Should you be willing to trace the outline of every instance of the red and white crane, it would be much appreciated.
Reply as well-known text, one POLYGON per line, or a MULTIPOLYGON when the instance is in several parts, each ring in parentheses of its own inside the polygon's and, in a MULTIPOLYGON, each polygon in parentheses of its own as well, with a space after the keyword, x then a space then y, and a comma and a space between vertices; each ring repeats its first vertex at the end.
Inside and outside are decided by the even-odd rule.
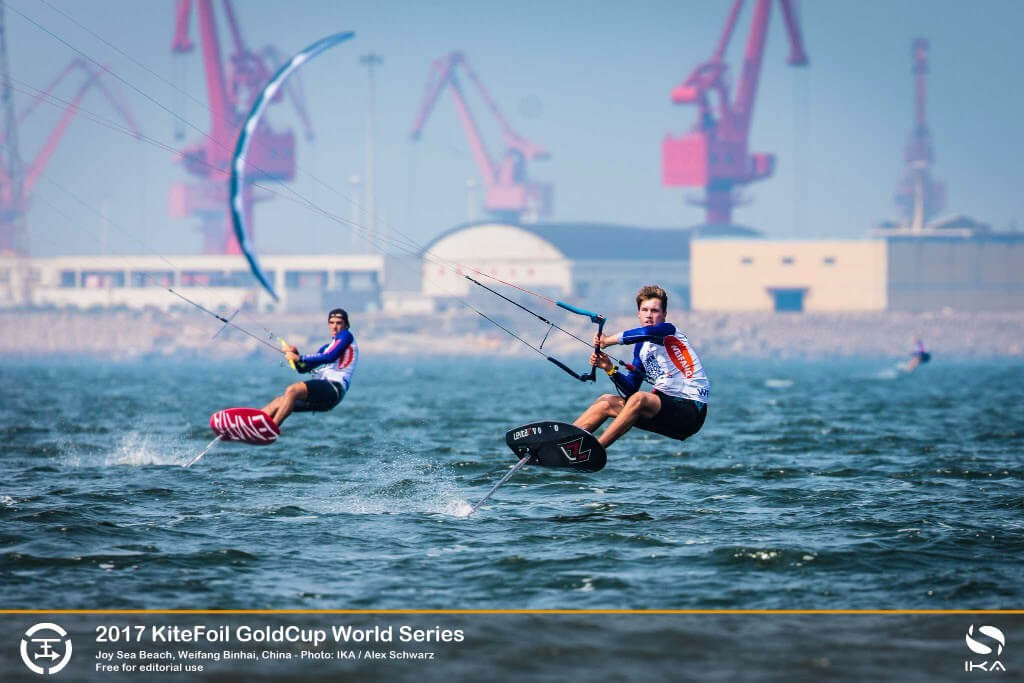
POLYGON ((100 80, 102 73, 83 59, 72 60, 44 89, 39 91, 18 117, 14 118, 12 89, 5 46, 3 52, 3 89, 5 128, 0 134, 0 148, 3 152, 3 162, 0 166, 0 252, 25 256, 29 255, 29 242, 24 219, 33 189, 79 109, 80 104, 89 90, 94 87, 100 90, 125 121, 129 130, 137 137, 141 134, 131 114, 100 80), (47 136, 42 146, 31 161, 25 162, 20 159, 18 128, 43 101, 62 104, 63 108, 61 118, 47 136), (53 94, 63 81, 76 72, 84 73, 85 79, 70 100, 56 99, 53 94))
POLYGON ((486 192, 484 208, 493 215, 508 220, 535 221, 538 217, 551 215, 552 189, 551 184, 529 181, 527 173, 527 164, 535 160, 542 160, 551 157, 547 150, 515 132, 503 117, 494 101, 461 52, 455 51, 433 61, 426 91, 411 133, 412 140, 418 140, 428 117, 445 86, 449 86, 457 110, 470 143, 486 192), (505 151, 500 163, 493 161, 487 149, 482 136, 470 110, 456 72, 460 65, 477 90, 501 128, 505 151))
POLYGON ((932 218, 945 207, 945 184, 931 177, 930 171, 933 160, 932 143, 926 119, 926 75, 928 71, 927 53, 929 45, 927 40, 919 38, 912 42, 913 73, 915 78, 915 123, 905 149, 906 172, 894 196, 904 222, 918 230, 922 229, 925 222, 932 218))
MULTIPOLYGON (((698 107, 698 119, 692 130, 683 137, 666 136, 662 146, 663 186, 703 187, 706 196, 691 202, 706 207, 706 223, 711 224, 730 224, 732 207, 741 203, 737 193, 738 187, 769 177, 774 170, 775 156, 767 153, 748 153, 748 140, 770 14, 773 0, 757 0, 735 99, 731 100, 724 56, 745 0, 735 0, 727 20, 727 24, 712 58, 698 66, 684 82, 672 91, 671 98, 674 104, 692 104, 698 107), (717 107, 711 103, 712 93, 717 98, 717 107)), ((789 65, 804 65, 808 64, 792 0, 780 0, 790 42, 789 65)))
MULTIPOLYGON (((204 138, 181 151, 180 158, 187 172, 198 180, 172 185, 170 196, 171 216, 179 218, 194 215, 200 217, 204 253, 241 253, 234 234, 228 209, 228 184, 231 160, 240 127, 260 92, 272 76, 264 58, 273 52, 256 53, 247 48, 242 38, 231 0, 222 0, 222 8, 231 34, 232 50, 226 62, 222 62, 220 42, 212 0, 195 0, 211 118, 209 131, 204 138)), ((248 150, 246 178, 251 181, 269 180, 280 181, 293 180, 295 173, 295 141, 292 131, 275 132, 262 121, 254 134, 248 150)), ((171 50, 178 54, 191 52, 195 47, 189 36, 192 0, 177 0, 175 8, 175 31, 171 50)), ((255 196, 249 184, 242 189, 246 215, 252 216, 253 202, 266 196, 255 196)), ((273 101, 279 101, 283 94, 279 92, 273 101)), ((301 116, 305 109, 298 103, 301 116)), ((251 219, 246 226, 251 229, 251 219)))

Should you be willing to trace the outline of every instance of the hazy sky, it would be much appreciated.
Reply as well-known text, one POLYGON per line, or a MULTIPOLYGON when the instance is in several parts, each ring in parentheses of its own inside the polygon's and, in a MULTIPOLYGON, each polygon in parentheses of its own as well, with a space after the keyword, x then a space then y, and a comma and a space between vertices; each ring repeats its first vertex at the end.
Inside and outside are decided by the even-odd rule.
MULTIPOLYGON (((237 0, 235 6, 244 39, 252 50, 272 45, 288 56, 331 32, 355 30, 355 39, 302 68, 302 79, 317 138, 308 143, 298 134, 298 177, 290 187, 326 212, 349 220, 364 198, 347 180, 364 172, 368 83, 358 56, 373 51, 385 60, 377 71, 377 215, 420 244, 467 219, 467 180, 479 176, 449 93, 443 95, 417 144, 408 141, 432 61, 451 50, 462 50, 515 130, 551 150, 552 158, 531 165, 531 176, 554 184, 554 221, 612 222, 653 227, 681 227, 703 222, 703 210, 683 203, 695 190, 661 186, 661 142, 666 133, 683 134, 694 124, 695 110, 670 104, 670 91, 713 52, 731 4, 728 0, 622 3, 561 0, 515 2, 471 1, 347 3, 335 0, 237 0)), ((947 183, 947 212, 968 213, 1002 230, 1024 227, 1024 190, 1020 32, 1024 26, 1024 3, 1013 0, 818 0, 798 4, 809 67, 786 67, 788 42, 778 3, 774 4, 752 128, 751 150, 777 154, 776 175, 746 188, 751 203, 734 211, 734 222, 759 228, 772 237, 863 237, 871 226, 896 214, 892 196, 903 169, 903 150, 914 116, 910 50, 912 39, 925 36, 931 43, 928 112, 936 159, 933 175, 947 183)), ((79 52, 108 66, 123 82, 106 77, 153 143, 139 141, 81 116, 73 122, 36 187, 27 221, 34 255, 113 253, 197 253, 201 239, 194 220, 168 217, 168 186, 187 177, 173 151, 210 128, 200 54, 172 57, 173 5, 172 0, 6 0, 11 66, 19 111, 28 101, 25 90, 42 87, 79 52), (185 141, 174 139, 174 118, 168 109, 188 121, 185 141)), ((261 253, 366 249, 348 227, 283 198, 259 204, 255 216, 256 242, 261 253)), ((21 156, 30 162, 59 117, 58 109, 45 105, 20 126, 21 156)), ((746 3, 727 58, 735 83, 754 4, 746 3)), ((502 152, 496 128, 477 97, 470 98, 493 158, 502 152)), ((81 106, 107 122, 120 121, 115 109, 94 89, 81 106)), ((299 126, 293 107, 286 103, 273 106, 267 116, 276 130, 299 126)), ((226 53, 230 38, 217 2, 222 48, 226 53)), ((81 75, 54 93, 70 99, 81 75)), ((639 245, 609 245, 610 249, 643 248, 639 245)))

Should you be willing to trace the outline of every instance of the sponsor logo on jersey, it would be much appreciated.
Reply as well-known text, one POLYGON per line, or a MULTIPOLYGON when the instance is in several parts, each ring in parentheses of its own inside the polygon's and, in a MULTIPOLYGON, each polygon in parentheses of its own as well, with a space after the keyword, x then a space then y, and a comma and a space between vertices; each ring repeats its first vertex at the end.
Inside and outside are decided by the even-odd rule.
POLYGON ((658 360, 656 348, 649 346, 649 351, 641 360, 643 364, 645 373, 648 378, 654 381, 661 377, 663 370, 658 360))
POLYGON ((674 336, 670 335, 665 337, 663 341, 664 347, 669 358, 673 365, 688 379, 693 377, 694 373, 694 363, 693 358, 688 347, 685 343, 674 336))

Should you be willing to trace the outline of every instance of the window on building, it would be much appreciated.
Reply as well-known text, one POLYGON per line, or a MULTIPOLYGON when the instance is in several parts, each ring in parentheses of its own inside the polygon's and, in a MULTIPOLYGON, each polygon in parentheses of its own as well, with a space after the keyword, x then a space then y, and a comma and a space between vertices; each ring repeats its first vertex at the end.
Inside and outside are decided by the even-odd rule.
POLYGON ((752 264, 754 260, 752 257, 747 256, 741 258, 740 263, 743 265, 750 265, 752 264))
POLYGON ((352 291, 369 291, 373 289, 373 281, 370 277, 371 273, 363 272, 351 272, 349 275, 349 289, 352 291))
POLYGON ((222 273, 219 271, 186 270, 181 272, 181 286, 207 287, 214 286, 214 282, 220 279, 222 273))
POLYGON ((781 263, 784 265, 793 265, 795 261, 794 257, 790 256, 785 256, 781 258, 781 263))
MULTIPOLYGON (((257 281, 251 270, 233 270, 226 274, 224 282, 226 286, 244 288, 257 287, 257 281)), ((271 283, 273 282, 273 275, 268 273, 267 276, 271 283)))
MULTIPOLYGON (((209 270, 195 270, 181 271, 181 286, 251 288, 256 286, 257 282, 251 271, 239 269, 231 271, 209 270)), ((269 270, 266 274, 269 281, 274 282, 274 272, 269 270)))
POLYGON ((804 288, 769 288, 768 292, 772 295, 774 302, 773 308, 775 312, 803 312, 804 306, 804 296, 807 290, 804 288))
POLYGON ((826 256, 828 257, 824 257, 823 261, 824 265, 835 265, 836 261, 836 258, 831 256, 826 256))
POLYGON ((64 288, 75 288, 77 283, 76 271, 70 270, 64 270, 60 272, 59 279, 59 287, 64 288))
POLYGON ((130 275, 131 287, 169 287, 173 285, 173 271, 159 270, 153 271, 132 271, 130 275))
POLYGON ((82 272, 82 286, 86 288, 120 288, 125 286, 126 277, 124 271, 116 270, 93 270, 82 272))
POLYGON ((325 289, 327 286, 327 271, 286 271, 285 276, 285 284, 288 289, 325 289))

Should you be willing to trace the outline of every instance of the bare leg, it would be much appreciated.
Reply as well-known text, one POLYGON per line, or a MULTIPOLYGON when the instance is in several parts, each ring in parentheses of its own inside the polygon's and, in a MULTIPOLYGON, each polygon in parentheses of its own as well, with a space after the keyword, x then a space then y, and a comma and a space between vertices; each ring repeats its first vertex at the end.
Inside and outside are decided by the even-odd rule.
POLYGON ((637 392, 626 399, 621 409, 617 413, 614 420, 604 431, 598 439, 601 444, 607 448, 621 436, 631 429, 638 419, 655 417, 661 409, 661 400, 656 394, 645 392, 637 392))
POLYGON ((574 425, 592 433, 608 418, 617 416, 625 404, 625 399, 613 394, 604 394, 595 400, 593 404, 576 419, 574 425))
POLYGON ((308 398, 308 391, 305 382, 298 382, 289 386, 283 395, 276 398, 269 403, 263 410, 280 426, 284 421, 292 412, 296 401, 308 398))
POLYGON ((274 399, 262 409, 264 413, 266 413, 272 417, 273 417, 277 410, 279 405, 283 398, 282 396, 279 396, 274 399))

